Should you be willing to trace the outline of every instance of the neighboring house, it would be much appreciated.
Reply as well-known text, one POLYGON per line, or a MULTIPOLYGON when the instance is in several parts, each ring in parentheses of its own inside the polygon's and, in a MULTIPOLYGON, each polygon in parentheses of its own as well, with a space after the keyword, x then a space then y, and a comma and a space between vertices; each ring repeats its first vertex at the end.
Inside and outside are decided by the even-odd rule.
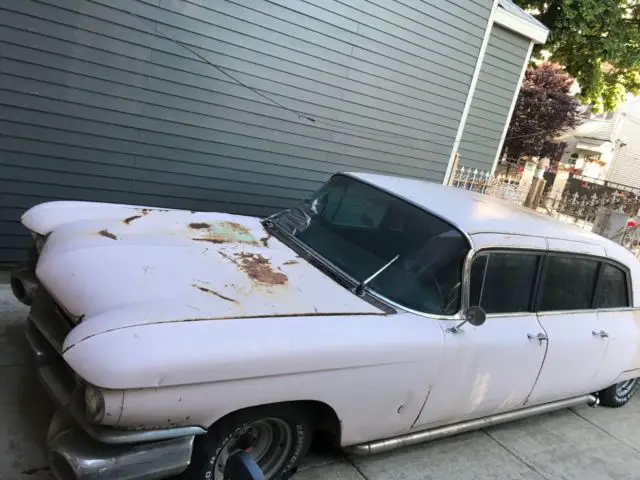
POLYGON ((443 183, 448 178, 457 149, 461 165, 491 169, 495 165, 533 44, 546 42, 548 29, 507 0, 423 0, 415 3, 396 0, 253 0, 249 3, 236 0, 22 0, 0 4, 0 262, 12 263, 23 257, 28 238, 17 220, 26 208, 47 200, 74 199, 221 211, 262 216, 291 205, 307 196, 338 170, 356 170, 411 176, 443 183))
POLYGON ((620 116, 620 124, 616 140, 618 147, 613 159, 606 178, 608 181, 634 187, 640 189, 640 99, 635 99, 628 103, 622 111, 617 114, 620 116))
POLYGON ((576 129, 560 137, 556 140, 561 146, 557 153, 561 164, 572 169, 576 173, 598 180, 604 180, 622 185, 640 188, 640 99, 629 97, 623 106, 615 112, 597 115, 592 114, 588 120, 576 129))

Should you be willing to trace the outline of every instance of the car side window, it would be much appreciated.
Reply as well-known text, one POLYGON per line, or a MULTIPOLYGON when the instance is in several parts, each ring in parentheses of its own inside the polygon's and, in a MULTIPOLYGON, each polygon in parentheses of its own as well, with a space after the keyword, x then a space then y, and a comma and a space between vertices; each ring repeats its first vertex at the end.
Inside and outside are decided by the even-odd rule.
POLYGON ((595 299, 595 308, 608 308, 629 307, 627 276, 623 270, 613 265, 607 263, 603 263, 601 269, 595 299))
POLYGON ((487 314, 527 312, 531 310, 531 300, 539 263, 540 256, 534 253, 515 253, 492 252, 480 255, 474 259, 471 269, 470 282, 470 306, 481 306, 487 314))
POLYGON ((541 299, 539 309, 541 311, 576 310, 591 309, 598 271, 599 261, 592 259, 573 257, 565 257, 557 255, 550 255, 547 260, 546 271, 541 288, 541 299))

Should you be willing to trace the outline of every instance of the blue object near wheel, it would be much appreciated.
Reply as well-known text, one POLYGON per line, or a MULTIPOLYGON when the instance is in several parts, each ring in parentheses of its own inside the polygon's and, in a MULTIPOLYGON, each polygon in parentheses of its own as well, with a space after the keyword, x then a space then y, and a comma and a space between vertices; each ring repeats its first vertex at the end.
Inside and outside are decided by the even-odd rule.
POLYGON ((228 458, 224 472, 224 480, 264 480, 265 478, 263 473, 256 462, 251 455, 244 451, 237 451, 228 458))

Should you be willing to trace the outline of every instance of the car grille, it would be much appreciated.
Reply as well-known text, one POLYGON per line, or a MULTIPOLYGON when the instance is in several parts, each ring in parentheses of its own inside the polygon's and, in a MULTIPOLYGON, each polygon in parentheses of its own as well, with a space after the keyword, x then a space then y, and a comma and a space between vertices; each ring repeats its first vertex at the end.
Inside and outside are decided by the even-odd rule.
POLYGON ((33 302, 28 318, 26 336, 35 356, 38 366, 38 371, 43 383, 55 401, 62 406, 68 402, 72 393, 79 384, 80 380, 73 370, 67 365, 62 356, 62 349, 65 338, 73 327, 73 323, 41 285, 33 302))

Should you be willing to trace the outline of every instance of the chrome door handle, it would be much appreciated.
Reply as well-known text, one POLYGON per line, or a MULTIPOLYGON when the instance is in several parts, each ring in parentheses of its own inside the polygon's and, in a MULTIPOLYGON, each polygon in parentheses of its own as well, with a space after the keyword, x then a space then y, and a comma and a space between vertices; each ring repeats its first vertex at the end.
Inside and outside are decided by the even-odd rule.
POLYGON ((598 336, 602 338, 608 338, 609 336, 607 332, 603 330, 593 330, 592 332, 593 336, 598 336))
POLYGON ((541 333, 535 334, 527 334, 527 338, 530 340, 538 340, 541 345, 543 342, 548 340, 547 336, 543 333, 539 332, 541 333))

